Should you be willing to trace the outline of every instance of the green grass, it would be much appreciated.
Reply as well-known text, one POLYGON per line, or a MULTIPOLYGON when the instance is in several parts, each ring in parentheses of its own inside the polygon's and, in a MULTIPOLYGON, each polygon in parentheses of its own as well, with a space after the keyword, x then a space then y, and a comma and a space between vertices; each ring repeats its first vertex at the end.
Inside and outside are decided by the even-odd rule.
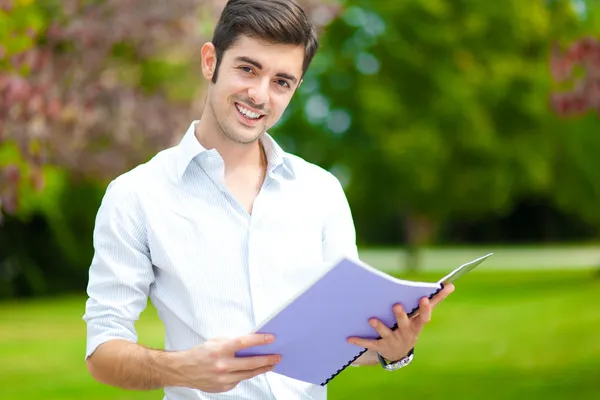
MULTIPOLYGON (((391 374, 377 367, 348 368, 329 385, 329 399, 595 399, 600 398, 600 315, 598 297, 600 293, 600 279, 587 270, 541 271, 527 272, 482 270, 471 274, 459 282, 456 292, 434 312, 433 320, 421 335, 413 365, 391 374)), ((0 386, 3 400, 24 399, 66 400, 75 399, 162 399, 162 392, 128 392, 98 384, 89 377, 84 365, 85 326, 81 318, 84 306, 83 296, 58 299, 0 304, 0 386)), ((149 307, 138 324, 141 342, 153 346, 161 346, 163 331, 153 309, 149 307)), ((408 277, 412 279, 434 281, 440 274, 427 274, 408 277)))

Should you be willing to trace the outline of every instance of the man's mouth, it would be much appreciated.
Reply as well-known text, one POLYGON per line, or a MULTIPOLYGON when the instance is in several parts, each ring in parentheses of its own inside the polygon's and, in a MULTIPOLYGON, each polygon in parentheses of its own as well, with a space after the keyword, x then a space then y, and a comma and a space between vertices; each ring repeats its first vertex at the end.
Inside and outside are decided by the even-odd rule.
POLYGON ((257 112, 251 110, 245 107, 238 103, 234 103, 239 113, 246 118, 252 120, 258 120, 265 116, 264 115, 264 114, 257 112))

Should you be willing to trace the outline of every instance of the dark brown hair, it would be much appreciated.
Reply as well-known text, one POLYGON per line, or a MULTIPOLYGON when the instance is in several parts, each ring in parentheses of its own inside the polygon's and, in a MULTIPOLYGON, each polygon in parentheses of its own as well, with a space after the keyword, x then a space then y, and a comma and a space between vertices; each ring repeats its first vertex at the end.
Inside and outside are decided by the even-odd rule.
POLYGON ((256 38, 272 43, 304 46, 305 54, 303 65, 303 74, 306 72, 318 48, 318 42, 316 29, 314 25, 310 23, 303 9, 293 0, 229 0, 226 5, 215 28, 212 42, 215 47, 217 62, 212 80, 215 84, 224 52, 234 44, 240 35, 256 38))

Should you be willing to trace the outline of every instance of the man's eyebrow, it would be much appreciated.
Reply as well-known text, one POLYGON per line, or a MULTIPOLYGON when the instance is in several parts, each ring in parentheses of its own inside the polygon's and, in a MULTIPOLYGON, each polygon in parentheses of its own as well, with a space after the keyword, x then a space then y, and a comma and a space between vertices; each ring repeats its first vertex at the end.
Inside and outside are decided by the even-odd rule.
MULTIPOLYGON (((263 67, 261 63, 249 57, 245 56, 239 56, 234 59, 238 62, 244 62, 252 65, 259 69, 263 69, 263 67)), ((297 78, 290 74, 282 72, 280 72, 275 75, 279 77, 290 80, 291 81, 295 84, 298 82, 297 78)))
POLYGON ((256 68, 261 69, 263 68, 261 64, 257 61, 249 57, 244 56, 240 56, 235 58, 235 60, 239 62, 243 62, 251 64, 255 66, 256 68))

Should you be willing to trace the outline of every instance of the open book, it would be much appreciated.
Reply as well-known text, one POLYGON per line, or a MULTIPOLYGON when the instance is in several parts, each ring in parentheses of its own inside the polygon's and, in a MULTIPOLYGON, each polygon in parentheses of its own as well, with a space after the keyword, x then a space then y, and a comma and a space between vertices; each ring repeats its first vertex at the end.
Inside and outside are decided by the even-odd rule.
POLYGON ((417 314, 419 301, 423 297, 431 298, 441 290, 445 284, 454 282, 477 266, 491 255, 491 253, 459 267, 435 283, 417 282, 398 279, 357 260, 346 258, 334 264, 303 291, 281 307, 255 329, 255 333, 269 333, 275 336, 274 343, 249 348, 235 353, 238 357, 272 354, 281 354, 282 360, 272 371, 292 378, 324 386, 367 350, 347 343, 347 338, 353 336, 379 340, 377 333, 368 323, 370 318, 377 318, 393 330, 397 327, 392 307, 400 302, 409 315, 417 314))

